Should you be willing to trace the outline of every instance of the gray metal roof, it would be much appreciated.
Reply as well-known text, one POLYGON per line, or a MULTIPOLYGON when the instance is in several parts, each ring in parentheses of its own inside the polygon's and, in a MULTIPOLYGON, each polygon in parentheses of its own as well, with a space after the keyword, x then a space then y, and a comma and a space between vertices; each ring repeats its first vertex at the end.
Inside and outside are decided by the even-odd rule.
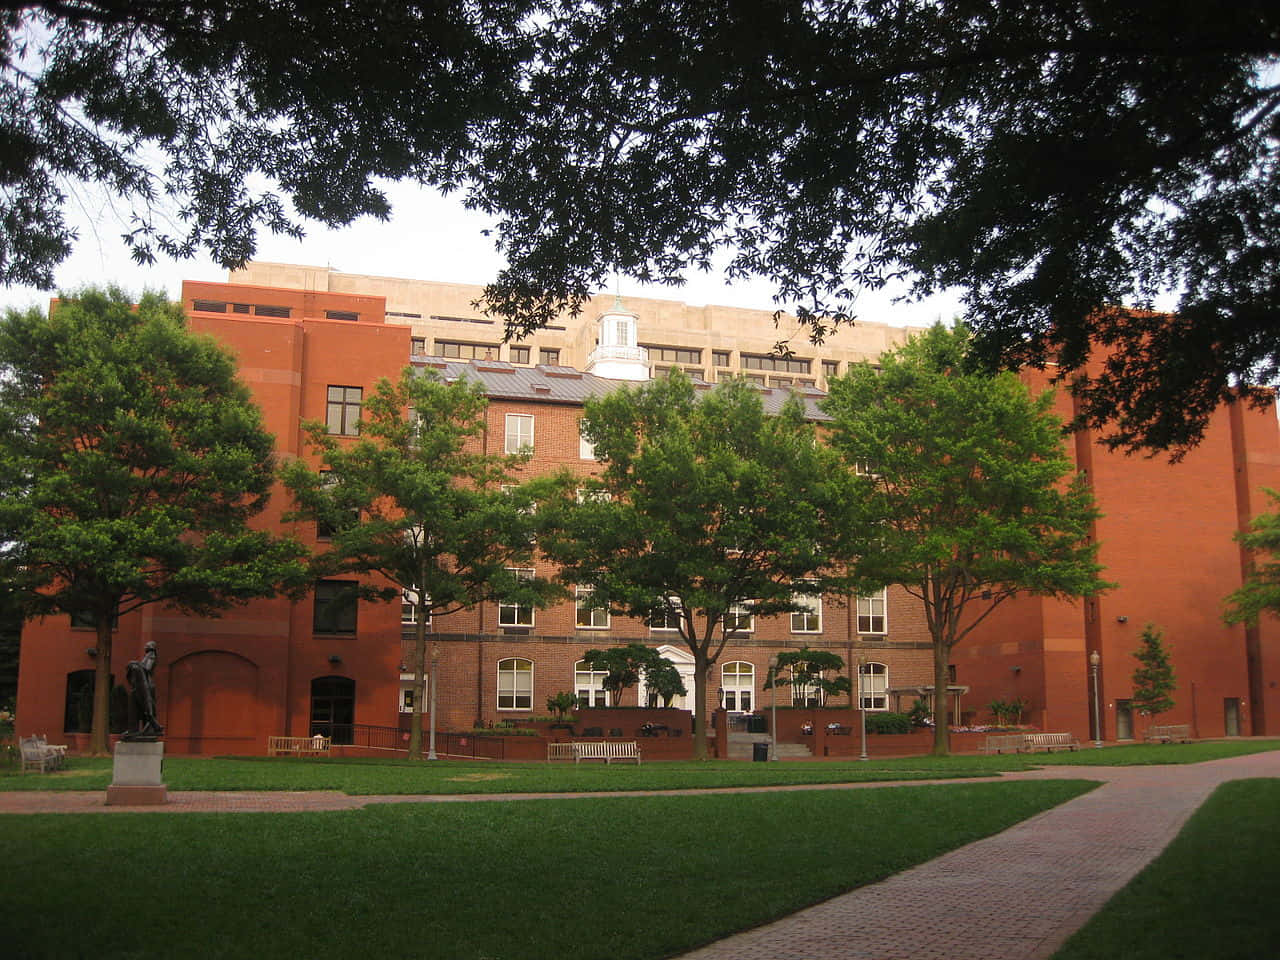
MULTIPOLYGON (((495 360, 459 360, 434 357, 414 358, 414 367, 435 370, 438 375, 448 380, 463 378, 480 383, 490 398, 580 405, 588 399, 603 395, 620 388, 640 386, 639 382, 607 379, 569 367, 548 365, 526 366, 495 360)), ((817 421, 825 421, 831 418, 818 409, 817 403, 826 396, 824 391, 808 386, 799 388, 757 387, 767 413, 777 413, 793 391, 804 401, 807 418, 817 421)), ((697 389, 708 389, 712 386, 695 376, 690 376, 697 389)))

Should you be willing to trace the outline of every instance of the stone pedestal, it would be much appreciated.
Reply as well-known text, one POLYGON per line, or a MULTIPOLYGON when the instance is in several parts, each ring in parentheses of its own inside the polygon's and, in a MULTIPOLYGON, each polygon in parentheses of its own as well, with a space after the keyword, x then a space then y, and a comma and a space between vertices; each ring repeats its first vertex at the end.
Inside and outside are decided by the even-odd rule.
POLYGON ((113 757, 113 781, 108 788, 106 804, 111 805, 157 805, 167 803, 167 790, 162 778, 162 766, 164 750, 164 741, 121 741, 115 745, 113 757))

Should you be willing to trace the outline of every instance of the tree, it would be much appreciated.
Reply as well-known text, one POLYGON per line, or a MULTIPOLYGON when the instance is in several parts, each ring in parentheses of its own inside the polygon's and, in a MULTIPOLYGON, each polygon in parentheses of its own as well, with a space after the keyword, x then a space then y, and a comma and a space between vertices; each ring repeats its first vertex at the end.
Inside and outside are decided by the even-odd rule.
POLYGON ((764 685, 764 689, 770 689, 775 685, 793 687, 793 703, 798 706, 806 705, 810 699, 820 703, 827 698, 852 691, 852 686, 848 677, 839 676, 837 672, 844 668, 844 660, 838 655, 829 651, 812 650, 806 647, 797 650, 784 652, 778 655, 776 668, 764 685), (836 675, 830 678, 826 677, 827 671, 835 671, 836 675))
POLYGON ((1090 532, 1097 513, 1084 477, 1069 478, 1073 467, 1064 452, 1060 423, 1050 414, 1051 393, 1033 397, 1014 374, 989 375, 965 371, 970 335, 962 325, 950 331, 939 325, 881 358, 882 370, 863 363, 832 384, 823 409, 834 418, 831 437, 856 485, 846 524, 862 530, 856 573, 863 587, 871 590, 897 583, 922 602, 934 650, 935 754, 948 751, 946 695, 950 650, 1014 595, 1073 597, 1093 595, 1105 589, 1090 532))
POLYGON ((670 661, 658 654, 656 650, 639 643, 632 643, 628 645, 603 649, 590 649, 584 655, 583 660, 591 669, 607 672, 601 686, 610 693, 613 707, 620 705, 622 692, 637 683, 643 677, 651 693, 665 698, 669 702, 672 697, 685 691, 678 672, 670 661), (674 683, 670 677, 674 673, 674 683))
POLYGON ((211 339, 190 334, 180 307, 147 293, 135 308, 122 291, 87 289, 54 305, 49 314, 9 311, 0 327, 0 573, 12 586, 25 618, 57 613, 91 619, 97 631, 91 750, 106 753, 113 638, 117 619, 148 604, 161 603, 184 612, 205 616, 297 583, 304 569, 300 544, 249 527, 266 505, 274 476, 273 441, 245 387, 235 379, 235 360, 211 339))
MULTIPOLYGON (((429 370, 418 373, 406 368, 397 384, 381 378, 365 406, 357 442, 330 436, 324 423, 310 422, 305 427, 319 469, 295 459, 281 473, 298 506, 292 517, 322 523, 330 537, 314 556, 312 568, 316 577, 347 573, 377 576, 354 589, 359 598, 384 601, 403 598, 415 608, 414 696, 409 757, 420 757, 427 656, 427 624, 432 617, 449 614, 484 601, 506 601, 542 607, 561 593, 548 579, 524 574, 532 565, 534 521, 530 488, 515 486, 512 471, 524 458, 484 454, 476 442, 483 430, 487 400, 480 385, 462 380, 444 383, 429 370)), ((434 760, 434 706, 428 757, 434 760)), ((436 674, 437 653, 432 635, 432 674, 436 674)))
MULTIPOLYGON (((1236 538, 1250 553, 1249 573, 1241 587, 1227 597, 1224 618, 1228 624, 1245 623, 1254 627, 1262 614, 1268 612, 1274 614, 1280 612, 1280 562, 1276 558, 1280 550, 1280 512, 1274 511, 1253 518, 1249 530, 1237 533, 1236 538), (1260 560, 1259 554, 1270 555, 1266 560, 1260 560)), ((1280 493, 1267 488, 1266 492, 1275 505, 1280 505, 1280 493)))
POLYGON ((227 266, 252 256, 257 229, 300 233, 294 213, 334 225, 388 212, 376 178, 410 179, 465 194, 467 204, 497 218, 496 241, 508 264, 485 295, 490 308, 525 332, 579 306, 617 273, 673 285, 689 270, 722 267, 728 278, 765 277, 817 338, 852 316, 858 291, 906 275, 922 293, 952 285, 964 291, 978 359, 1009 364, 1054 362, 1081 399, 1080 422, 1108 426, 1113 443, 1178 448, 1194 442, 1217 405, 1280 373, 1272 316, 1278 311, 1280 94, 1273 66, 1280 49, 1280 16, 1274 3, 1245 0, 1222 7, 1164 0, 1069 4, 1048 0, 997 0, 979 5, 906 0, 710 5, 690 0, 495 0, 466 4, 347 5, 320 13, 298 1, 225 0, 193 6, 85 0, 9 6, 0 80, 1 279, 45 283, 72 240, 61 209, 81 181, 97 182, 132 200, 136 257, 185 256, 204 246, 227 266), (1132 309, 1169 290, 1181 294, 1176 318, 1132 309), (1087 351, 1099 343, 1110 353, 1106 365, 1085 368, 1087 351))
POLYGON ((1152 716, 1174 709, 1175 703, 1170 694, 1176 689, 1176 680, 1168 649, 1164 645, 1161 631, 1152 624, 1146 624, 1140 638, 1141 646, 1133 655, 1140 662, 1133 674, 1132 706, 1152 716))
POLYGON ((678 669, 669 659, 656 655, 646 669, 645 682, 648 695, 648 706, 657 706, 659 702, 665 707, 669 707, 676 696, 685 696, 688 692, 678 669))
POLYGON ((596 604, 651 622, 673 624, 694 658, 695 758, 706 759, 707 674, 730 637, 750 629, 749 619, 801 609, 795 595, 797 580, 814 580, 809 590, 820 590, 833 528, 830 502, 841 480, 797 398, 791 397, 776 415, 766 414, 758 391, 741 380, 722 383, 705 392, 699 391, 679 371, 634 389, 623 388, 585 403, 583 430, 603 465, 599 479, 565 481, 578 485, 540 511, 539 547, 560 566, 562 582, 591 585, 596 604))

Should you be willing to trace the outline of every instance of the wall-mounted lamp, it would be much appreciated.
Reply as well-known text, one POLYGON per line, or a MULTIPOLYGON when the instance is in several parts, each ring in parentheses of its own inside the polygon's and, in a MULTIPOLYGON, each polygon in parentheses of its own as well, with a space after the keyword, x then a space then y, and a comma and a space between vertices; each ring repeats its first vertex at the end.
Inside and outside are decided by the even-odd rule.
POLYGON ((408 672, 408 666, 404 663, 399 663, 399 672, 403 674, 404 673, 408 672))
POLYGON ((335 665, 342 663, 342 656, 335 654, 328 657, 328 663, 335 665))
POLYGON ((1128 622, 1128 617, 1124 615, 1120 615, 1116 617, 1117 622, 1122 624, 1128 622))
POLYGON ((98 654, 98 651, 96 647, 90 647, 85 650, 86 655, 91 658, 96 658, 98 654))
POLYGON ((1015 665, 1011 667, 1011 671, 1015 674, 1022 672, 1022 667, 1019 665, 1015 665))

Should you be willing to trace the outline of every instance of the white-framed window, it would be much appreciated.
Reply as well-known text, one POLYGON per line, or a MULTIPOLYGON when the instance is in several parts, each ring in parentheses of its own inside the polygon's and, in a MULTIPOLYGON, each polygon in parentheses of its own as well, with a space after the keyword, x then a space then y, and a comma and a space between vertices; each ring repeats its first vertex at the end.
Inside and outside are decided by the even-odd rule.
POLYGON ((612 494, 606 490, 595 488, 577 488, 575 494, 577 503, 581 504, 590 502, 595 503, 606 503, 612 501, 612 494))
MULTIPOLYGON (((506 627, 532 627, 534 623, 534 610, 533 606, 514 602, 499 602, 499 625, 506 627)), ((535 572, 533 568, 507 568, 518 580, 532 580, 535 572)))
POLYGON ((534 415, 518 414, 507 413, 505 417, 505 442, 504 449, 507 454, 530 453, 534 448, 534 415))
POLYGON ((608 707, 608 696, 603 684, 607 675, 606 671, 593 669, 584 661, 579 661, 575 664, 574 673, 574 688, 580 707, 608 707))
POLYGON ((822 599, 819 593, 807 591, 818 589, 814 581, 797 581, 793 597, 793 601, 804 608, 790 614, 791 633, 820 633, 822 629, 822 599))
POLYGON ((749 604, 742 602, 736 602, 731 604, 724 617, 724 628, 726 632, 754 632, 754 617, 749 604))
POLYGON ((533 699, 533 662, 523 658, 509 658, 498 661, 497 680, 497 710, 531 710, 533 699))
POLYGON ((579 420, 579 428, 580 446, 579 457, 583 460, 596 460, 594 444, 586 435, 583 431, 583 425, 585 421, 579 420))
POLYGON ((594 591, 591 586, 575 586, 576 626, 581 629, 608 629, 610 625, 610 618, 609 611, 603 608, 589 606, 594 591))
POLYGON ((887 632, 886 625, 886 590, 882 589, 876 593, 866 596, 859 596, 857 600, 857 629, 860 634, 883 634, 887 632))
POLYGON ((727 711, 749 712, 753 709, 754 699, 754 665, 745 661, 732 661, 724 664, 722 668, 721 688, 724 694, 724 705, 727 711))
MULTIPOLYGON (((402 625, 415 625, 417 621, 419 591, 416 586, 410 586, 402 589, 402 608, 401 621, 402 625)), ((431 616, 428 612, 424 621, 428 626, 431 622, 431 616)))
POLYGON ((652 631, 676 631, 680 630, 681 604, 678 597, 668 597, 666 606, 661 610, 654 613, 649 620, 649 626, 652 631))
POLYGON ((878 465, 876 462, 866 459, 859 459, 855 461, 855 474, 861 476, 866 476, 875 478, 879 476, 878 465))
MULTIPOLYGON (((399 712, 404 713, 412 713, 414 706, 415 690, 412 680, 404 680, 402 679, 400 683, 399 696, 399 712)), ((429 674, 424 674, 424 686, 429 690, 429 674)), ((425 713, 427 704, 424 701, 423 708, 425 713)))
POLYGON ((801 682, 796 679, 795 668, 791 668, 791 685, 793 707, 819 707, 823 705, 825 700, 825 694, 821 687, 814 683, 801 682))
POLYGON ((876 662, 869 662, 863 665, 860 686, 861 705, 864 710, 887 710, 888 673, 886 664, 876 662))

